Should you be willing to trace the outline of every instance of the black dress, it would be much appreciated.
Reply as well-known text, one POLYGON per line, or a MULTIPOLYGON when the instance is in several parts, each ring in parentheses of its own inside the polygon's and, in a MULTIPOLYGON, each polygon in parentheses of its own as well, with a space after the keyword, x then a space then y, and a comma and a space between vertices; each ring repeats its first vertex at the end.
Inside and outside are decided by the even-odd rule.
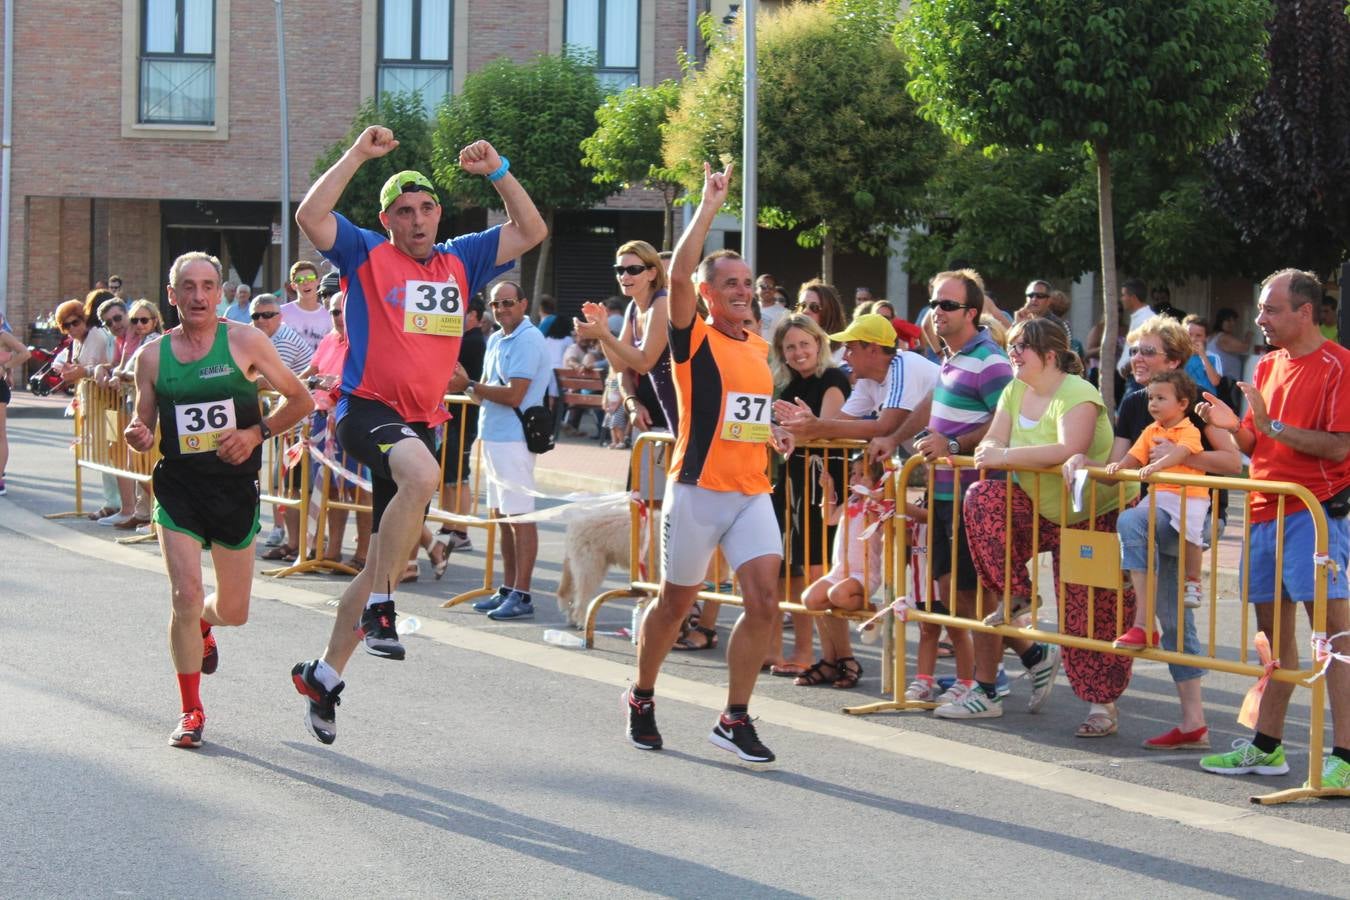
MULTIPOLYGON (((817 470, 811 466, 809 458, 828 456, 828 469, 834 482, 837 500, 842 488, 845 468, 843 452, 798 449, 779 467, 773 493, 773 502, 780 529, 786 534, 790 523, 791 539, 786 545, 785 563, 793 574, 802 574, 804 565, 828 565, 834 536, 834 528, 825 526, 817 470)), ((838 388, 846 399, 852 390, 847 377, 839 368, 831 366, 823 374, 804 377, 794 373, 792 380, 782 391, 779 398, 789 402, 801 399, 815 415, 819 415, 825 393, 830 388, 838 388)))

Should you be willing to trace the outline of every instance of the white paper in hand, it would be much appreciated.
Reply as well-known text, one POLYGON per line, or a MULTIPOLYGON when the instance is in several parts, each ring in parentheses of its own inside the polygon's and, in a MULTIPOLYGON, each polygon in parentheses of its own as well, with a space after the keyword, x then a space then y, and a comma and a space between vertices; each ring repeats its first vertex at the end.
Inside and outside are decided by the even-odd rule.
POLYGON ((1088 478, 1088 474, 1085 469, 1080 468, 1075 471, 1072 479, 1071 490, 1071 501, 1074 513, 1081 513, 1084 509, 1084 491, 1088 478))

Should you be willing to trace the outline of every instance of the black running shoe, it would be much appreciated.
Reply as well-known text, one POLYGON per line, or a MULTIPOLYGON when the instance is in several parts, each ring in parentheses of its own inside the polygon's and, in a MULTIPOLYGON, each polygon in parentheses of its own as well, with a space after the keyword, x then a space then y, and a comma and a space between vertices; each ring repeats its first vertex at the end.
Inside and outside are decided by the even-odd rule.
POLYGON ((336 738, 335 709, 340 703, 340 694, 346 682, 340 682, 331 690, 327 689, 315 674, 318 660, 297 663, 292 670, 293 682, 298 692, 308 700, 308 706, 304 721, 309 732, 323 744, 332 744, 336 738))
POLYGON ((653 699, 637 699, 630 689, 624 691, 623 700, 627 715, 627 736, 634 747, 645 750, 660 750, 664 744, 656 724, 653 699))
POLYGON ((203 636, 203 655, 201 669, 201 673, 205 675, 214 674, 217 670, 219 662, 219 654, 217 642, 209 625, 203 636))
POLYGON ((182 713, 179 724, 170 737, 169 743, 180 748, 199 748, 202 743, 202 736, 206 718, 202 709, 194 709, 182 713))
POLYGON ((405 650, 399 639, 395 626, 396 615, 394 602, 391 600, 367 606, 362 615, 361 625, 365 649, 369 654, 388 659, 401 660, 405 659, 405 650))
POLYGON ((741 760, 753 763, 769 763, 775 761, 775 756, 758 738, 751 719, 747 716, 740 716, 731 720, 724 713, 708 737, 713 745, 737 754, 741 760))

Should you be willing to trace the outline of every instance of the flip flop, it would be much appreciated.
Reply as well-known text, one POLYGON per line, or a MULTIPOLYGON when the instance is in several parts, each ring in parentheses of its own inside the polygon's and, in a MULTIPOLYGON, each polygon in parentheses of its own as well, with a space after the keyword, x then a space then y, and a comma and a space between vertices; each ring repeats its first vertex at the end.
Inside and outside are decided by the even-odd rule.
POLYGON ((1099 738, 1109 736, 1116 733, 1118 728, 1118 721, 1107 713, 1091 713, 1078 727, 1075 733, 1075 737, 1082 738, 1099 738))
POLYGON ((276 561, 293 562, 297 559, 298 553, 298 548, 289 548, 282 545, 270 549, 261 556, 262 559, 276 561))
POLYGON ((779 665, 772 665, 770 668, 771 675, 779 677, 788 677, 795 678, 805 675, 810 667, 794 663, 786 663, 779 665))
POLYGON ((427 552, 433 568, 433 573, 436 580, 441 580, 447 569, 450 556, 447 545, 434 540, 427 552))

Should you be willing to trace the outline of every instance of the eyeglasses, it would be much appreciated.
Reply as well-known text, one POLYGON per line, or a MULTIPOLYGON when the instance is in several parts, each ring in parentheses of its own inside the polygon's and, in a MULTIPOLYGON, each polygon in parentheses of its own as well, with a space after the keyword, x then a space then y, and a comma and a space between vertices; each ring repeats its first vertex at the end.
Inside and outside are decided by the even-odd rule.
POLYGON ((302 284, 318 280, 318 274, 310 273, 296 275, 293 279, 293 282, 297 284, 302 284))
POLYGON ((809 312, 821 312, 821 306, 819 303, 809 302, 802 302, 797 305, 797 309, 800 311, 809 312))
POLYGON ((489 306, 494 309, 501 308, 506 309, 510 309, 517 303, 517 299, 505 299, 501 300, 493 300, 489 302, 489 306))
POLYGON ((1025 294, 1027 299, 1047 299, 1051 296, 1049 293, 1032 291, 1025 294))
POLYGON ((626 274, 630 276, 636 276, 641 274, 645 271, 654 267, 650 265, 628 265, 630 266, 615 265, 613 268, 616 276, 626 274))
POLYGON ((948 312, 952 312, 963 309, 968 309, 973 308, 968 305, 949 299, 931 298, 927 304, 929 308, 935 310, 939 309, 948 312))
POLYGON ((121 289, 123 283, 116 281, 112 281, 114 282, 109 282, 109 288, 113 290, 121 289))
POLYGON ((343 310, 339 308, 335 308, 330 311, 331 315, 335 317, 339 317, 343 315, 343 310))
POLYGON ((118 315, 116 316, 110 316, 106 321, 113 324, 120 323, 126 320, 124 315, 118 315))
POLYGON ((60 323, 62 328, 67 330, 75 326, 84 322, 84 318, 71 318, 60 323))
POLYGON ((1151 346, 1135 346, 1128 349, 1131 357, 1138 355, 1147 358, 1151 358, 1156 356, 1163 355, 1165 351, 1151 346))
POLYGON ((152 317, 131 317, 130 322, 137 325, 150 323, 154 321, 152 317))
POLYGON ((1032 347, 1027 341, 1019 341, 1008 345, 1007 348, 1010 354, 1014 353, 1020 356, 1025 354, 1032 347))
POLYGON ((272 311, 270 312, 256 312, 251 314, 251 320, 256 321, 263 319, 270 320, 280 315, 279 312, 272 311))

